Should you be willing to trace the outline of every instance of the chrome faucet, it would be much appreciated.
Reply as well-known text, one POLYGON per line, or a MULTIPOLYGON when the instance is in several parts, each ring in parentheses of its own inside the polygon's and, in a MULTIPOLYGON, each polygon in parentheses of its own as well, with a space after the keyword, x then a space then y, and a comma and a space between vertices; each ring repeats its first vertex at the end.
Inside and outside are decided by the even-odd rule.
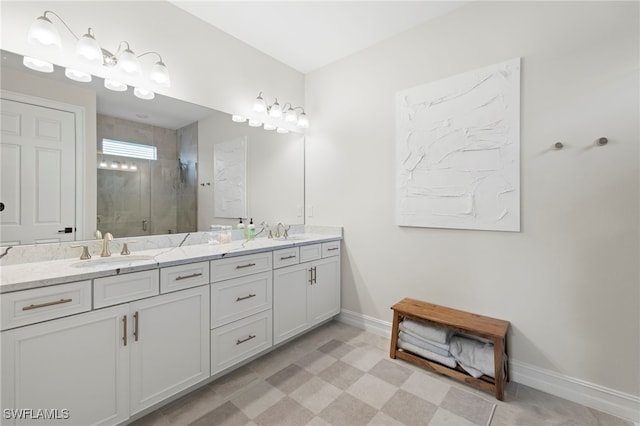
POLYGON ((107 257, 111 256, 111 254, 109 246, 109 242, 113 240, 113 238, 112 234, 108 232, 104 234, 103 243, 103 248, 100 256, 103 257, 107 257))
POLYGON ((281 236, 286 239, 288 238, 288 231, 290 227, 286 227, 283 223, 279 222, 276 226, 276 231, 275 238, 280 238, 281 236), (282 226, 283 231, 282 236, 280 233, 280 226, 282 226))

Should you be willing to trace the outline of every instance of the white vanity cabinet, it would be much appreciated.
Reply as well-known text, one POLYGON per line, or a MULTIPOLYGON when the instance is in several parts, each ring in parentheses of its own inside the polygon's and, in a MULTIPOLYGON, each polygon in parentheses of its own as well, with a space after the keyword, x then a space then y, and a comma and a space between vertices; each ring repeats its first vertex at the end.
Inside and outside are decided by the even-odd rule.
POLYGON ((273 343, 272 338, 272 252, 255 254, 211 261, 211 375, 216 374, 271 347, 273 343))
POLYGON ((130 303, 129 307, 130 321, 129 340, 131 356, 131 406, 130 410, 132 415, 173 395, 209 377, 210 373, 209 356, 209 286, 200 286, 130 303))
POLYGON ((4 411, 2 424, 13 425, 37 424, 108 425, 121 423, 129 417, 129 347, 125 341, 127 334, 125 319, 129 314, 128 306, 124 305, 94 311, 2 332, 2 409, 56 409, 53 415, 67 420, 49 420, 33 418, 37 413, 23 413, 22 419, 16 419, 17 413, 7 418, 4 411))
MULTIPOLYGON (((274 345, 295 336, 313 326, 338 314, 340 310, 340 241, 300 247, 300 260, 308 260, 300 264, 274 269, 273 331, 274 345)), ((279 254, 275 251, 274 256, 279 254)))

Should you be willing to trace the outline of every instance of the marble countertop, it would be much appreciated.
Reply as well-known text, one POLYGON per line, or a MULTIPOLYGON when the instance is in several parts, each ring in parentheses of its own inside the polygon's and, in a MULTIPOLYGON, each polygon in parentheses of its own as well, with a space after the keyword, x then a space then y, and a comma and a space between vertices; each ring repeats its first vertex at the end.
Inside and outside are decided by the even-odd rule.
POLYGON ((269 251, 298 246, 341 240, 342 236, 334 236, 307 233, 291 235, 289 239, 273 239, 259 238, 249 241, 238 240, 225 244, 202 244, 134 251, 128 256, 117 254, 105 258, 97 257, 87 260, 71 259, 53 260, 2 266, 0 270, 0 294, 28 289, 122 274, 201 261, 205 261, 269 251))

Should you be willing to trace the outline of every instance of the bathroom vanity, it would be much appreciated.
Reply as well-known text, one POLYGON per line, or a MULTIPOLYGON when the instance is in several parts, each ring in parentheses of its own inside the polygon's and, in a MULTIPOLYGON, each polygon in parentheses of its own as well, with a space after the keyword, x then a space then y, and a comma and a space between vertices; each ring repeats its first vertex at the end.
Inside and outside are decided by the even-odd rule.
POLYGON ((2 408, 16 410, 11 416, 3 415, 2 424, 29 424, 52 418, 65 419, 61 424, 121 424, 165 403, 188 390, 207 383, 340 313, 340 254, 341 228, 334 233, 293 235, 291 240, 256 239, 216 245, 198 244, 142 250, 128 256, 96 257, 88 260, 60 259, 2 266, 0 297, 2 308, 2 408))

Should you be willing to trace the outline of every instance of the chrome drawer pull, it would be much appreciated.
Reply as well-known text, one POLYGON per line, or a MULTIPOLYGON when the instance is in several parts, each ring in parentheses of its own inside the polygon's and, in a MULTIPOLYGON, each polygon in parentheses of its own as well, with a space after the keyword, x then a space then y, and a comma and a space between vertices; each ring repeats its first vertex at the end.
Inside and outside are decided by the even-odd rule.
POLYGON ((255 335, 250 335, 246 338, 241 340, 242 339, 238 339, 236 343, 236 345, 239 345, 248 341, 255 338, 257 336, 255 335))
POLYGON ((188 279, 201 276, 204 274, 202 273, 193 273, 193 274, 185 276, 179 276, 175 278, 176 281, 186 279, 188 279))
POLYGON ((334 248, 328 248, 327 251, 332 251, 340 249, 337 247, 332 247, 334 248))
POLYGON ((240 265, 236 266, 236 269, 240 269, 254 266, 257 264, 254 263, 250 263, 245 265, 240 265))
POLYGON ((23 311, 31 310, 40 308, 45 307, 61 304, 72 302, 73 299, 59 299, 61 300, 50 302, 48 302, 40 304, 32 304, 28 306, 22 308, 23 311))
POLYGON ((256 294, 249 294, 249 295, 242 297, 237 297, 236 302, 248 299, 256 296, 256 294))
POLYGON ((296 257, 296 255, 291 255, 289 256, 281 257, 280 260, 284 260, 291 259, 296 257))

